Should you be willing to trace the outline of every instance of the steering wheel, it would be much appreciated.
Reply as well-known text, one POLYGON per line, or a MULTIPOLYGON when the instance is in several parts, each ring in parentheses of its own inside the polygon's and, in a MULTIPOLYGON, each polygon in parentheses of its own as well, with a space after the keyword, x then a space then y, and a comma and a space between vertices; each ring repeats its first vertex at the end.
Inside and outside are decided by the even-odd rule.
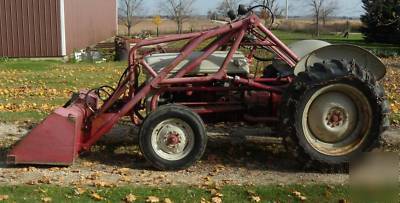
POLYGON ((275 17, 273 12, 272 11, 268 6, 262 5, 255 5, 257 6, 250 7, 248 10, 248 12, 251 12, 256 14, 259 13, 258 15, 260 18, 265 20, 265 25, 267 25, 267 19, 270 19, 270 22, 268 26, 267 26, 269 29, 272 28, 273 25, 275 21, 275 17), (255 10, 258 8, 262 8, 261 9, 260 11, 255 10))
MULTIPOLYGON (((241 4, 240 4, 237 12, 239 16, 244 16, 250 13, 254 13, 259 16, 260 19, 263 19, 267 22, 267 19, 270 19, 271 23, 270 21, 268 28, 271 28, 273 25, 275 21, 275 17, 273 12, 272 11, 268 6, 262 5, 256 5, 248 8, 247 9, 245 5, 241 4), (260 11, 255 10, 258 8, 262 8, 261 9, 260 11)), ((238 19, 234 11, 232 10, 231 9, 228 13, 228 16, 232 21, 238 19)), ((267 26, 267 23, 264 23, 266 24, 267 26)))

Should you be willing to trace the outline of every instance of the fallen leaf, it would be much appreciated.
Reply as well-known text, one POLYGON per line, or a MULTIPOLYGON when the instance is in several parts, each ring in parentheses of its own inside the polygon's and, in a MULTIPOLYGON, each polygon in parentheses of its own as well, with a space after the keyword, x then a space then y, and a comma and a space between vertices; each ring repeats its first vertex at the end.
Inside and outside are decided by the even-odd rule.
POLYGON ((146 200, 146 202, 153 203, 158 203, 160 201, 158 197, 154 196, 148 196, 146 200))
POLYGON ((223 197, 223 194, 218 192, 217 192, 212 196, 217 197, 221 197, 219 198, 223 197))
POLYGON ((80 187, 76 188, 75 189, 74 191, 75 195, 81 195, 85 193, 86 191, 86 189, 82 188, 78 188, 80 187))
POLYGON ((41 202, 47 203, 52 202, 52 198, 48 197, 44 197, 40 199, 43 201, 41 202))
POLYGON ((300 200, 302 201, 306 201, 307 199, 307 197, 303 196, 300 192, 296 191, 293 191, 292 194, 300 200))
POLYGON ((130 173, 130 169, 128 168, 120 168, 118 169, 114 169, 113 172, 114 174, 125 175, 129 175, 130 173))
POLYGON ((219 197, 215 196, 217 197, 212 197, 211 202, 214 203, 222 203, 222 201, 221 197, 219 197))
POLYGON ((93 198, 92 199, 99 201, 104 199, 104 197, 102 197, 98 194, 95 192, 94 192, 89 195, 93 198))
POLYGON ((171 199, 167 198, 165 198, 164 201, 164 203, 173 203, 171 199))
POLYGON ((261 200, 262 199, 258 196, 251 196, 251 201, 254 202, 260 202, 261 200))
POLYGON ((111 183, 103 181, 94 181, 93 183, 95 187, 112 187, 115 186, 111 183))
POLYGON ((301 197, 297 197, 302 201, 306 201, 308 199, 304 196, 299 196, 301 197))
POLYGON ((7 195, 0 195, 0 201, 3 201, 9 199, 9 196, 7 195))
POLYGON ((297 191, 293 191, 292 194, 297 197, 301 196, 301 193, 297 191))
POLYGON ((38 183, 45 184, 51 184, 51 180, 50 177, 46 176, 42 176, 38 181, 38 183))
POLYGON ((131 203, 135 201, 136 200, 136 196, 132 194, 129 194, 125 196, 124 201, 128 203, 131 203))

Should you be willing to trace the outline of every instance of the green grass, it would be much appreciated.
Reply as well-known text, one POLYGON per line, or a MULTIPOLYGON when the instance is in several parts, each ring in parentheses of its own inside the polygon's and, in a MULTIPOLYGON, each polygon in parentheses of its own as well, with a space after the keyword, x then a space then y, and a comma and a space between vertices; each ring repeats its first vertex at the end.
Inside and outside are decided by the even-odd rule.
MULTIPOLYGON (((149 187, 128 187, 128 186, 113 188, 88 188, 84 194, 78 195, 74 194, 74 188, 67 187, 45 186, 4 186, 0 188, 0 195, 8 195, 9 199, 4 202, 40 202, 43 197, 50 197, 55 202, 96 202, 90 195, 91 192, 95 192, 106 199, 102 201, 111 202, 120 202, 129 194, 134 194, 137 198, 137 202, 144 202, 148 196, 157 196, 161 201, 165 198, 169 198, 174 202, 200 202, 201 198, 211 201, 212 196, 208 190, 192 187, 186 187, 182 186, 176 187, 165 187, 161 188, 149 187)), ((219 192, 223 195, 222 200, 225 202, 250 202, 251 196, 259 196, 262 202, 302 202, 292 193, 296 191, 300 192, 302 196, 306 197, 308 202, 337 202, 342 199, 349 199, 349 188, 345 186, 310 185, 306 186, 295 185, 285 186, 269 185, 271 186, 225 186, 219 192)))
POLYGON ((329 42, 335 44, 351 44, 374 50, 377 49, 385 49, 400 52, 400 49, 399 45, 391 44, 375 43, 371 43, 364 41, 363 36, 361 33, 351 33, 348 38, 344 38, 340 35, 332 34, 321 34, 318 38, 313 36, 312 34, 303 32, 290 32, 276 30, 272 32, 280 39, 285 43, 288 44, 292 43, 296 41, 310 39, 317 39, 329 42))
MULTIPOLYGON (((122 202, 128 194, 133 194, 136 198, 136 202, 146 202, 147 196, 154 196, 159 198, 161 203, 165 198, 169 198, 173 202, 200 202, 202 198, 209 202, 216 192, 212 193, 210 189, 201 189, 193 186, 149 187, 127 186, 107 188, 93 188, 95 187, 84 188, 84 193, 76 193, 72 187, 61 187, 44 185, 40 186, 30 186, 22 185, 20 186, 4 186, 0 187, 0 195, 8 195, 8 199, 3 202, 41 202, 42 198, 49 197, 55 202, 122 202), (90 195, 94 193, 98 194, 103 200, 96 200, 90 195)), ((294 185, 280 186, 276 185, 252 186, 235 186, 231 185, 220 188, 217 192, 221 194, 223 202, 237 203, 248 202, 252 202, 251 197, 259 197, 262 202, 303 202, 295 192, 306 198, 306 202, 330 202, 334 203, 341 202, 397 202, 398 198, 398 188, 386 188, 380 192, 376 189, 368 190, 359 190, 346 185, 334 185, 313 184, 309 185, 294 185)))
POLYGON ((58 61, 42 61, 20 60, 8 60, 0 63, 0 105, 17 105, 11 109, 0 110, 0 121, 25 121, 29 120, 37 122, 47 115, 53 109, 64 104, 69 98, 72 93, 82 89, 94 88, 106 84, 114 87, 126 66, 126 62, 112 62, 100 64, 82 63, 65 63, 58 61), (48 109, 39 109, 45 104, 51 107, 48 109), (37 106, 37 108, 30 107, 34 102, 37 106))

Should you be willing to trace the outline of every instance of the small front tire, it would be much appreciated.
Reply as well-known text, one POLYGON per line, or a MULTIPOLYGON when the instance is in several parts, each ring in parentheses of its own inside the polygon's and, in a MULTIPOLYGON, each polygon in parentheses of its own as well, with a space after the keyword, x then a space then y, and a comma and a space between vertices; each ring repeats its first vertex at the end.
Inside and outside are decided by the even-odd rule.
POLYGON ((142 152, 148 161, 156 168, 162 170, 178 170, 188 168, 201 158, 205 150, 207 142, 206 130, 203 122, 199 115, 184 106, 176 105, 166 105, 160 107, 155 111, 149 114, 144 121, 139 132, 139 145, 142 152))

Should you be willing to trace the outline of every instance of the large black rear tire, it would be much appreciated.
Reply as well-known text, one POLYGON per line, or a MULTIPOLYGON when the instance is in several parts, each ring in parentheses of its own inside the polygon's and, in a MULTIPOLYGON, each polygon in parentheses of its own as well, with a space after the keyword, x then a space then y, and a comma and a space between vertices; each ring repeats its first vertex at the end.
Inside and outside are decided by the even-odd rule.
POLYGON ((363 152, 369 151, 379 144, 380 135, 389 125, 387 116, 389 112, 388 103, 385 98, 384 91, 382 87, 377 83, 373 75, 367 70, 352 62, 332 60, 321 63, 316 63, 305 71, 299 74, 284 95, 280 113, 282 124, 298 147, 295 150, 297 155, 302 155, 309 159, 333 165, 337 165, 347 163, 358 156, 363 152))
POLYGON ((193 164, 201 158, 206 148, 207 140, 205 126, 199 115, 192 111, 190 109, 180 105, 162 105, 155 111, 149 114, 144 120, 139 132, 139 145, 143 154, 152 165, 158 169, 163 170, 178 170, 187 168, 193 164))

